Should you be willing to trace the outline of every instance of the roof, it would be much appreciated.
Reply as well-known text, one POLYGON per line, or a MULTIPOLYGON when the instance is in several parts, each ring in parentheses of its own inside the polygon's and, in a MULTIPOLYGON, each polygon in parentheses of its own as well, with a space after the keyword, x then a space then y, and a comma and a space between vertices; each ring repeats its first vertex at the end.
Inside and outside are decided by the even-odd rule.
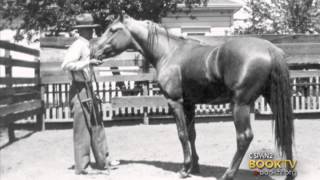
MULTIPOLYGON (((223 9, 234 10, 238 10, 243 6, 242 3, 236 2, 232 0, 208 0, 207 4, 205 6, 204 4, 198 5, 197 4, 193 5, 194 10, 214 9, 219 9, 219 10, 223 9)), ((183 3, 179 4, 178 3, 178 7, 183 8, 185 7, 185 4, 183 3)))
POLYGON ((207 8, 208 7, 224 7, 235 8, 235 9, 243 7, 242 6, 242 4, 231 0, 208 0, 207 8))

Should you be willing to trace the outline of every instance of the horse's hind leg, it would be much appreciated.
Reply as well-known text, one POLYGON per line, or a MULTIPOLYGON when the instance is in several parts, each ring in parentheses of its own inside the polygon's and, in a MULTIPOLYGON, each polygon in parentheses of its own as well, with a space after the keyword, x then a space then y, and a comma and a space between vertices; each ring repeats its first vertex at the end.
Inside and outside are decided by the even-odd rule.
POLYGON ((186 116, 186 120, 188 132, 190 143, 191 141, 192 157, 192 167, 191 172, 192 174, 196 174, 200 173, 200 167, 199 169, 198 159, 199 161, 198 155, 196 151, 195 143, 196 137, 195 124, 194 120, 195 112, 195 105, 190 103, 191 104, 187 103, 189 104, 184 103, 184 111, 186 116))
POLYGON ((234 156, 230 166, 223 175, 220 179, 221 180, 233 180, 234 177, 236 172, 237 172, 239 167, 246 152, 253 138, 253 134, 250 123, 250 105, 248 104, 244 104, 236 103, 234 104, 233 113, 235 126, 236 130, 237 144, 237 150, 234 156))

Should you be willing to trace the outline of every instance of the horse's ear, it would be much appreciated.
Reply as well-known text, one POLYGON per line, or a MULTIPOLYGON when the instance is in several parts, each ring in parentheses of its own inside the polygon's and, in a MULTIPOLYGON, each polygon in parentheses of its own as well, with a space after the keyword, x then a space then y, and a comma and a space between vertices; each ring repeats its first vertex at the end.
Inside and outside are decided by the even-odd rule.
POLYGON ((120 23, 121 21, 122 23, 125 19, 130 18, 130 17, 123 9, 119 16, 120 23))
POLYGON ((127 16, 124 10, 122 10, 119 17, 120 17, 120 22, 123 22, 124 18, 128 17, 127 16))
POLYGON ((123 22, 123 14, 121 13, 119 17, 120 22, 123 22))

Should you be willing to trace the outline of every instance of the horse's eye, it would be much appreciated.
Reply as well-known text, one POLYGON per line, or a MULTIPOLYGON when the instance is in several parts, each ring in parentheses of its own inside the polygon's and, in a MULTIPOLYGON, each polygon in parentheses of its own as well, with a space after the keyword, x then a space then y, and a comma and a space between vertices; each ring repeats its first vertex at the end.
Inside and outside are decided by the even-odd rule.
POLYGON ((110 28, 110 32, 113 33, 114 33, 119 29, 115 28, 110 28))

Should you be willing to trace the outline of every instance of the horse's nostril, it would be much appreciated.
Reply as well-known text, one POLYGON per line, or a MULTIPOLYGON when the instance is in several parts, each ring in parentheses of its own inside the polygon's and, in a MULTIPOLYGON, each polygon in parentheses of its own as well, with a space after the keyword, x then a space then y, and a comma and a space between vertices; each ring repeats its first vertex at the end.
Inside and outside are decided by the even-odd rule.
POLYGON ((90 52, 90 57, 92 60, 95 56, 93 52, 90 52))
POLYGON ((99 55, 97 58, 98 60, 102 60, 103 59, 103 55, 99 55))

